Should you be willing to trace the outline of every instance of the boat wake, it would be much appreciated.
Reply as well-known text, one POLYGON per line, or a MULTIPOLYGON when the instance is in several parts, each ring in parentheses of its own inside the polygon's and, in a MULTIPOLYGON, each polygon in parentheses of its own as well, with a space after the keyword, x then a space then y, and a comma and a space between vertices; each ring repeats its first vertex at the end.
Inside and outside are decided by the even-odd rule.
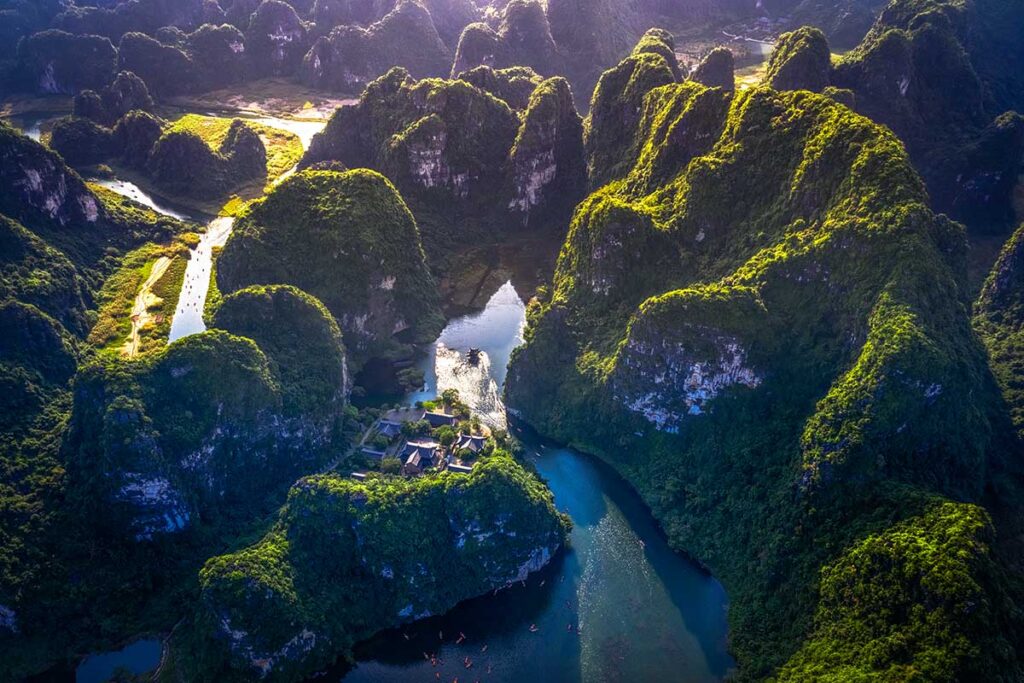
POLYGON ((480 419, 483 424, 495 429, 505 429, 507 425, 505 410, 498 385, 492 375, 490 357, 481 350, 477 362, 471 363, 463 352, 448 348, 445 344, 437 342, 435 365, 438 393, 451 389, 458 390, 460 397, 480 419))

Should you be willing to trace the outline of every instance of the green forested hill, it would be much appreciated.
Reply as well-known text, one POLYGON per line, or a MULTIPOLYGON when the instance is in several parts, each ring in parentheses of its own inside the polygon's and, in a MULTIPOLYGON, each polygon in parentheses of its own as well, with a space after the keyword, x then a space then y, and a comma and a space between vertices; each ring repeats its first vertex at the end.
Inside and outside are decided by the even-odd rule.
POLYGON ((641 491, 677 547, 703 560, 730 591, 731 641, 744 679, 778 674, 789 681, 921 675, 922 680, 965 680, 996 670, 1009 681, 1018 675, 1019 624, 998 544, 1016 536, 1020 452, 979 341, 972 331, 964 282, 964 228, 931 211, 921 182, 894 134, 824 96, 759 88, 729 96, 701 85, 653 79, 640 95, 635 77, 602 80, 587 129, 590 140, 619 135, 621 156, 591 165, 610 180, 577 208, 551 290, 531 306, 525 346, 513 356, 507 391, 510 408, 544 433, 603 456, 641 491), (639 112, 603 104, 627 97, 642 102, 639 112), (998 511, 994 528, 984 507, 998 511))

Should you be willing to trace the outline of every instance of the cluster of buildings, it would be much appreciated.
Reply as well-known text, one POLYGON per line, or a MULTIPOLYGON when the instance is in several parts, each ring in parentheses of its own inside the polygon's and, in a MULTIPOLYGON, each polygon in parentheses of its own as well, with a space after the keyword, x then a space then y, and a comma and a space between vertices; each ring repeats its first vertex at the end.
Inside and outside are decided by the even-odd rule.
POLYGON ((403 438, 402 422, 427 422, 432 430, 447 426, 457 430, 460 421, 456 416, 441 412, 423 411, 417 419, 400 421, 393 419, 382 419, 377 423, 376 432, 397 445, 381 450, 364 447, 361 452, 364 457, 379 464, 387 457, 396 457, 402 464, 401 474, 408 476, 418 476, 430 469, 445 470, 457 473, 470 473, 473 465, 464 463, 459 455, 467 451, 477 457, 483 450, 487 440, 487 436, 461 433, 450 446, 445 446, 429 436, 419 436, 403 438))

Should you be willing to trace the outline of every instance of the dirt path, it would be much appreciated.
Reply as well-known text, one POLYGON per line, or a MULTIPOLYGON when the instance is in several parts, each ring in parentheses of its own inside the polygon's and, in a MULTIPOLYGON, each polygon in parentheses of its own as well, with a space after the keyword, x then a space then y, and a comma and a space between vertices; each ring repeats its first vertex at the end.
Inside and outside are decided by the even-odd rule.
POLYGON ((149 312, 149 308, 160 299, 151 290, 163 276, 171 263, 171 259, 167 257, 160 257, 154 263, 150 275, 144 283, 136 297, 131 314, 132 328, 128 339, 122 348, 122 354, 129 358, 138 356, 140 344, 140 330, 153 321, 153 317, 149 312))

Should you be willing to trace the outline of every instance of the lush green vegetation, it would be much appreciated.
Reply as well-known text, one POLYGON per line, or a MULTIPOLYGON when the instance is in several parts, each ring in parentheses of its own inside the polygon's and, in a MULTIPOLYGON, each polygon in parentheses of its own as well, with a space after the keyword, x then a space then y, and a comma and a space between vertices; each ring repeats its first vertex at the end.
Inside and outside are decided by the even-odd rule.
POLYGON ((372 357, 389 357, 408 352, 408 342, 424 343, 435 339, 442 326, 436 287, 425 262, 417 224, 392 183, 373 171, 360 170, 341 173, 333 171, 305 171, 290 177, 244 211, 218 261, 217 278, 220 291, 230 293, 253 284, 291 284, 321 300, 339 322, 356 367, 372 357))
MULTIPOLYGON (((297 135, 256 122, 245 121, 245 125, 249 127, 259 135, 266 149, 266 179, 271 183, 300 162, 303 152, 302 144, 297 135)), ((211 150, 220 150, 229 136, 234 119, 193 114, 187 114, 170 124, 168 132, 184 131, 193 133, 199 136, 211 150)))
POLYGON ((792 90, 805 89, 817 92, 821 91, 830 83, 831 55, 827 39, 820 29, 805 26, 793 32, 785 33, 780 36, 772 53, 765 73, 765 83, 778 90, 792 90))
POLYGON ((460 601, 487 592, 540 567, 565 540, 570 521, 556 510, 547 487, 507 454, 498 453, 479 462, 467 476, 445 473, 411 479, 374 475, 362 483, 329 474, 300 480, 292 489, 273 529, 257 545, 210 560, 201 572, 202 600, 192 623, 177 632, 172 642, 173 672, 180 678, 248 679, 256 675, 275 681, 297 680, 334 661, 338 654, 377 631, 426 613, 443 613, 460 601))
POLYGON ((1019 33, 1011 28, 1024 22, 1024 8, 1018 3, 1006 3, 995 0, 896 0, 886 9, 860 45, 837 62, 831 76, 832 84, 852 91, 856 110, 893 129, 906 145, 914 163, 928 185, 935 208, 965 222, 974 233, 1006 234, 1018 223, 1012 207, 1024 146, 1024 124, 1002 116, 1008 109, 1024 109, 1021 75, 1024 59, 1019 47, 1019 33))
POLYGON ((257 286, 240 290, 223 299, 211 320, 211 326, 255 341, 265 354, 282 391, 282 403, 285 414, 292 416, 340 411, 345 406, 349 382, 346 357, 340 330, 334 318, 320 301, 291 286, 279 285, 267 287, 257 286))
POLYGON ((433 78, 414 80, 406 70, 397 67, 368 85, 357 105, 339 108, 322 134, 316 137, 302 162, 304 168, 326 161, 338 161, 349 168, 368 167, 384 173, 396 184, 418 220, 430 265, 437 275, 446 275, 469 245, 513 238, 522 224, 560 240, 568 211, 582 196, 581 126, 566 82, 560 78, 543 82, 530 70, 478 68, 449 81, 433 78))
POLYGON ((699 558, 723 581, 730 596, 731 648, 739 659, 741 679, 779 674, 790 680, 836 679, 943 675, 958 681, 982 671, 1018 675, 1019 624, 997 550, 989 550, 988 522, 979 507, 943 503, 949 499, 992 506, 1000 536, 1016 535, 1019 494, 1013 441, 981 348, 968 323, 963 228, 928 210, 926 193, 896 136, 825 96, 760 88, 730 96, 694 83, 675 84, 664 56, 633 55, 601 80, 588 125, 588 148, 607 152, 600 140, 614 140, 615 156, 591 157, 592 180, 609 181, 577 208, 551 289, 529 306, 525 346, 514 354, 507 387, 509 404, 541 432, 606 458, 641 491, 677 548, 699 558), (985 601, 976 618, 960 618, 962 608, 985 601), (945 552, 951 553, 928 576, 917 573, 945 552))
POLYGON ((1006 245, 992 272, 986 282, 975 308, 974 326, 987 348, 993 373, 998 381, 1018 434, 1024 439, 1024 227, 1018 229, 1006 245))
MULTIPOLYGON (((124 637, 114 624, 124 619, 123 605, 112 618, 106 599, 116 601, 137 590, 136 603, 146 599, 141 590, 149 561, 142 557, 133 565, 129 551, 113 562, 81 527, 83 519, 67 502, 68 460, 64 440, 71 409, 71 383, 79 364, 92 354, 84 340, 96 321, 100 286, 148 243, 167 244, 186 227, 106 191, 87 186, 57 155, 0 123, 0 150, 6 162, 0 172, 0 214, 0 252, 0 384, 4 385, 0 426, 0 604, 15 611, 22 638, 0 637, 0 677, 15 680, 77 649, 92 637, 124 637), (83 582, 70 584, 69 566, 76 567, 83 582), (83 617, 83 604, 93 607, 83 617)), ((115 546, 103 546, 117 555, 115 546)))

